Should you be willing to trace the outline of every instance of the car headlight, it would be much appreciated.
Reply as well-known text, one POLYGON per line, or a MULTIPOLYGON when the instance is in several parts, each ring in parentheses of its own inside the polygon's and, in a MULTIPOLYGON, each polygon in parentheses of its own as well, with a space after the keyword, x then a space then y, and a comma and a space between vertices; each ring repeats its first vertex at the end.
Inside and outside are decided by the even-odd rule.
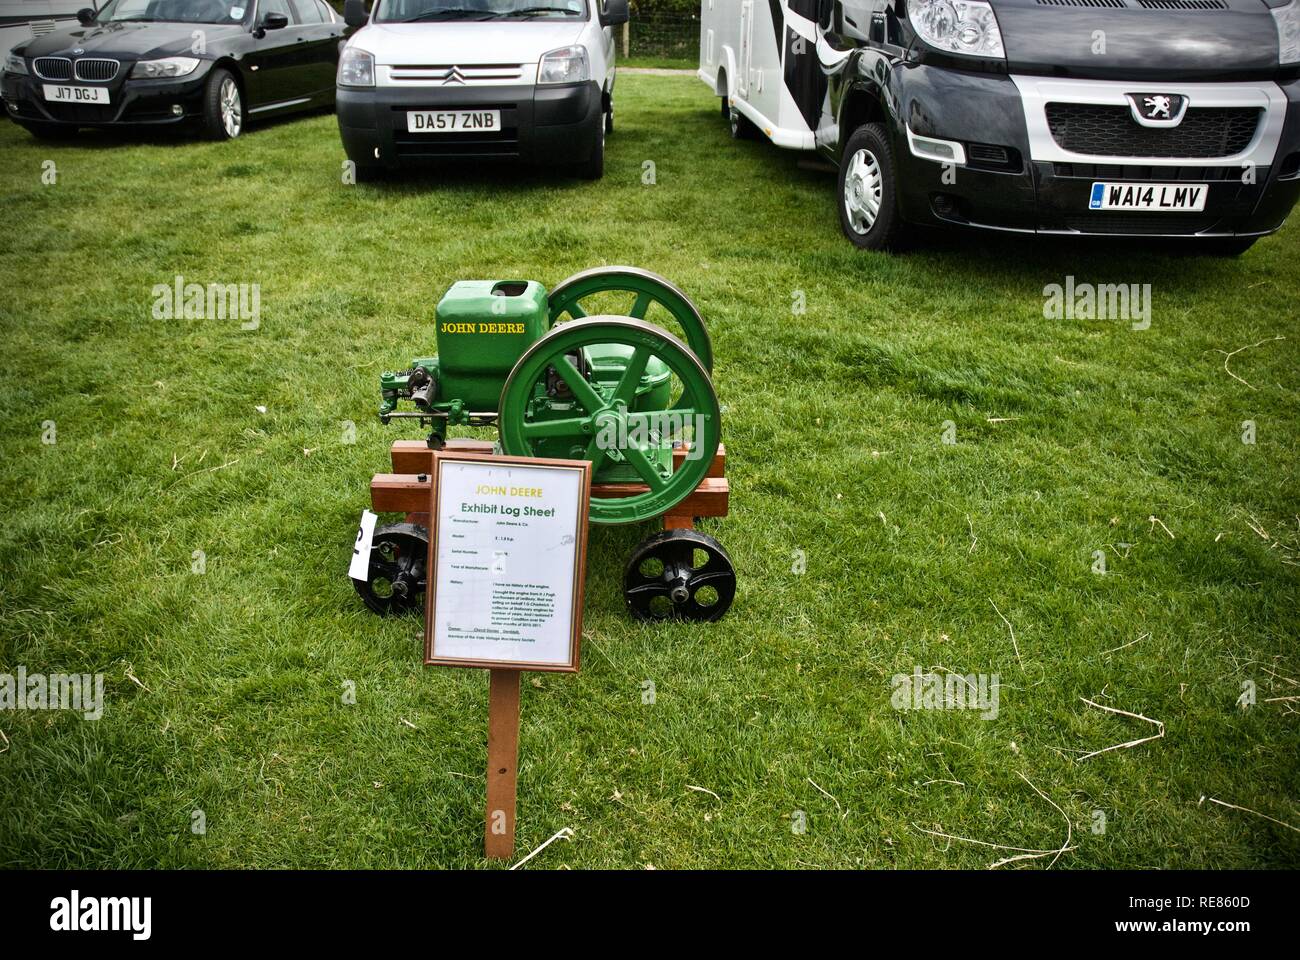
POLYGON ((1282 7, 1270 9, 1278 31, 1279 45, 1279 64, 1284 65, 1300 62, 1300 3, 1293 1, 1282 7))
POLYGON ((5 72, 24 75, 29 73, 23 58, 12 53, 8 53, 5 58, 3 68, 5 72))
POLYGON ((375 64, 373 55, 365 50, 348 46, 340 56, 337 72, 337 82, 338 86, 361 87, 373 87, 375 83, 375 64))
POLYGON ((574 45, 551 51, 543 55, 539 62, 537 84, 549 84, 574 83, 588 81, 590 74, 587 49, 581 45, 574 45))
POLYGON ((179 56, 153 60, 137 62, 130 74, 131 78, 144 79, 172 78, 183 77, 195 71, 201 61, 197 58, 179 56))
POLYGON ((994 58, 1005 58, 1005 52, 997 20, 987 0, 916 0, 909 7, 909 18, 922 39, 939 50, 966 55, 994 58))

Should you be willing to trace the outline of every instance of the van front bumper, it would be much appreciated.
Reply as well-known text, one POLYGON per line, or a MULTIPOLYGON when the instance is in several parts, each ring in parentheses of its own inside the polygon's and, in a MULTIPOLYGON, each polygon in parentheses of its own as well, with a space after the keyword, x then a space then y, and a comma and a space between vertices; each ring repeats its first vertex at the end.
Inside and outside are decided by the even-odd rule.
POLYGON ((506 158, 541 164, 579 163, 589 158, 600 134, 603 121, 602 90, 596 81, 576 84, 490 86, 337 88, 337 114, 341 138, 348 158, 360 166, 396 167, 445 159, 506 158), (496 133, 475 132, 447 134, 412 133, 407 126, 407 110, 500 109, 502 130, 496 133))
POLYGON ((901 109, 891 125, 902 215, 910 222, 938 226, 962 226, 1025 233, 1081 235, 1197 237, 1258 236, 1278 230, 1300 196, 1300 80, 1279 84, 1163 85, 1159 82, 1119 85, 1083 80, 1069 85, 1055 80, 972 74, 911 64, 894 76, 901 109), (1139 90, 1172 88, 1190 91, 1190 104, 1205 103, 1210 95, 1247 98, 1266 87, 1257 136, 1241 155, 1208 160, 1070 154, 1057 143, 1041 119, 1044 101, 1066 96, 1067 85, 1077 98, 1113 96, 1112 86, 1139 90), (1095 182, 1207 184, 1205 209, 1198 212, 1109 211, 1089 209, 1095 182), (916 156, 909 144, 908 127, 916 135, 963 143, 967 164, 947 167, 933 159, 916 156))

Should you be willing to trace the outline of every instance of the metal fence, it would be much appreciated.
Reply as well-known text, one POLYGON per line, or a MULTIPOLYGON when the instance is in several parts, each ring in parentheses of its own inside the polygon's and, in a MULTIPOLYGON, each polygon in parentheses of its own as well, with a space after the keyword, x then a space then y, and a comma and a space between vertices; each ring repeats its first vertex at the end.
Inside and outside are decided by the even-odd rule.
POLYGON ((700 23, 698 14, 690 14, 655 12, 633 12, 620 37, 616 34, 622 56, 639 59, 668 60, 692 64, 699 63, 700 23))

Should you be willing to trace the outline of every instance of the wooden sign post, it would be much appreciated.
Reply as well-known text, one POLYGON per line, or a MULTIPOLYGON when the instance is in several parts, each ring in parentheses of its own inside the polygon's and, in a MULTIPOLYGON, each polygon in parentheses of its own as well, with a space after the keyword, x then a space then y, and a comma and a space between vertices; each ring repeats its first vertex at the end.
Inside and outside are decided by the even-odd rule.
POLYGON ((520 670, 492 669, 489 675, 487 790, 487 814, 485 828, 485 853, 488 858, 508 859, 513 855, 516 811, 518 743, 520 708, 520 670))
POLYGON ((580 659, 581 621, 591 477, 591 462, 439 451, 434 456, 431 476, 430 535, 427 571, 425 664, 489 669, 485 855, 505 860, 514 855, 521 671, 578 672, 580 659))

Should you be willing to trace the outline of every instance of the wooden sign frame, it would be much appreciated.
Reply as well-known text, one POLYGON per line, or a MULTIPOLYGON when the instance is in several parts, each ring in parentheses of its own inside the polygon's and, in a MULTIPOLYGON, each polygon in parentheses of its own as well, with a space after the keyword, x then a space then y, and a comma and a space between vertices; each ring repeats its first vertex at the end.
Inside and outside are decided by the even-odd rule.
POLYGON ((575 673, 579 671, 591 483, 592 464, 588 461, 522 457, 442 450, 434 452, 431 473, 429 515, 429 548, 426 565, 427 584, 424 664, 508 671, 525 671, 575 673), (498 468, 513 465, 530 468, 580 473, 579 501, 575 506, 575 543, 572 600, 570 615, 571 632, 569 662, 561 663, 496 659, 470 659, 435 655, 435 620, 437 600, 437 564, 440 531, 442 470, 445 463, 475 463, 498 468))

